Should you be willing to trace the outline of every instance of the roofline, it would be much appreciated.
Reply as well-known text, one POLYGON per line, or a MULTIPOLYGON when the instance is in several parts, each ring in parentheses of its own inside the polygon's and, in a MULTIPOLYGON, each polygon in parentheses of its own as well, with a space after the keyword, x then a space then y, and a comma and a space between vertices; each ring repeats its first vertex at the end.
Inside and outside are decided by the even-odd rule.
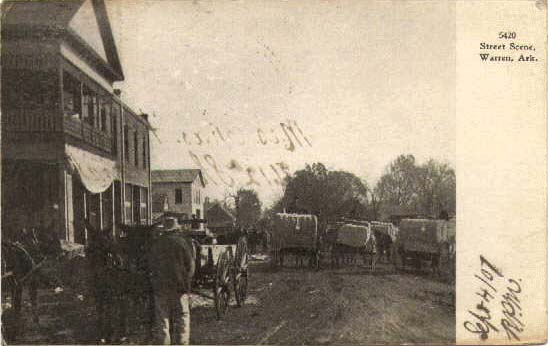
MULTIPOLYGON (((205 180, 202 173, 201 169, 153 169, 155 170, 151 170, 151 175, 155 172, 181 171, 190 170, 194 170, 198 171, 198 175, 200 178, 201 183, 204 188, 206 187, 205 180)), ((153 177, 151 179, 152 184, 153 183, 159 184, 164 183, 193 183, 196 179, 195 177, 194 180, 190 181, 173 180, 169 180, 155 181, 153 177)))
POLYGON ((152 130, 152 127, 149 121, 141 114, 139 114, 132 109, 128 104, 123 102, 120 97, 116 96, 118 95, 113 94, 120 102, 123 106, 125 112, 126 111, 132 114, 141 122, 146 126, 147 126, 149 130, 152 130))
POLYGON ((215 207, 219 207, 222 210, 233 219, 235 220, 236 218, 236 216, 232 214, 233 213, 229 210, 219 202, 215 202, 211 207, 206 210, 206 212, 210 212, 208 211, 215 207))
POLYGON ((101 36, 105 45, 105 50, 112 66, 116 73, 120 76, 121 80, 125 78, 113 35, 112 27, 111 27, 107 9, 106 10, 106 5, 104 0, 92 0, 92 3, 96 17, 99 22, 99 28, 101 36), (112 54, 108 54, 109 52, 112 54))
POLYGON ((28 39, 33 39, 40 40, 47 39, 65 41, 73 48, 95 69, 108 80, 112 82, 120 81, 124 81, 124 76, 115 71, 100 55, 71 28, 52 27, 44 25, 22 24, 4 24, 2 27, 2 38, 7 40, 28 39))
POLYGON ((205 180, 204 178, 201 170, 200 169, 198 173, 199 173, 200 180, 202 184, 202 186, 205 188, 206 187, 205 180))
POLYGON ((124 81, 124 75, 115 70, 111 65, 106 61, 84 40, 71 28, 67 28, 65 31, 65 39, 66 37, 69 44, 70 44, 87 60, 101 73, 106 77, 113 82, 120 81, 124 81))
POLYGON ((167 184, 171 184, 175 183, 180 184, 182 183, 187 184, 192 184, 192 182, 190 181, 174 180, 160 181, 156 181, 153 179, 151 179, 151 183, 156 184, 163 184, 163 183, 167 184))
MULTIPOLYGON (((113 35, 104 0, 91 0, 93 9, 97 20, 100 33, 104 45, 106 56, 106 60, 102 57, 82 38, 72 29, 70 28, 69 24, 75 14, 86 1, 82 0, 75 11, 70 15, 64 23, 55 25, 50 25, 44 24, 36 25, 32 23, 20 23, 2 24, 2 39, 36 39, 41 40, 45 39, 64 40, 68 43, 94 68, 107 79, 112 82, 121 81, 125 79, 113 35)), ((25 1, 7 1, 12 3, 23 2, 33 2, 27 0, 25 1)))

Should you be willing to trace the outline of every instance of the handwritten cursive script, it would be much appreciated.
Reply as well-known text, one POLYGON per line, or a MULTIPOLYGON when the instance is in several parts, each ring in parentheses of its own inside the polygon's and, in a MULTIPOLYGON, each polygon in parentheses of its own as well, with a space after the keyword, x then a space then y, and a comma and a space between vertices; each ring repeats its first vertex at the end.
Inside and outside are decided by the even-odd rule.
POLYGON ((210 154, 206 153, 201 155, 196 153, 188 149, 188 154, 193 161, 202 171, 208 183, 215 185, 223 185, 229 187, 236 187, 236 181, 244 181, 244 186, 248 187, 261 186, 261 181, 269 186, 280 186, 284 184, 284 179, 290 175, 289 165, 282 161, 269 164, 259 165, 251 165, 245 166, 241 164, 236 159, 232 159, 225 165, 219 164, 215 158, 210 154))
POLYGON ((467 331, 479 335, 480 340, 487 340, 491 332, 497 332, 504 331, 509 341, 513 340, 520 341, 520 335, 523 331, 525 326, 523 322, 523 314, 520 302, 520 295, 522 292, 521 279, 516 280, 512 278, 508 278, 503 275, 502 271, 489 261, 482 255, 480 255, 480 271, 473 276, 478 280, 479 287, 475 294, 481 299, 474 309, 468 310, 471 319, 464 322, 464 327, 467 331))
POLYGON ((262 128, 257 128, 248 134, 239 133, 239 138, 235 138, 237 134, 234 129, 225 129, 222 125, 209 122, 206 128, 189 133, 182 131, 181 136, 182 142, 188 146, 195 146, 199 147, 210 146, 223 146, 230 142, 235 142, 242 146, 247 145, 272 146, 282 146, 286 151, 295 152, 298 148, 313 147, 310 140, 295 120, 288 120, 285 122, 280 122, 278 126, 264 129, 262 128))

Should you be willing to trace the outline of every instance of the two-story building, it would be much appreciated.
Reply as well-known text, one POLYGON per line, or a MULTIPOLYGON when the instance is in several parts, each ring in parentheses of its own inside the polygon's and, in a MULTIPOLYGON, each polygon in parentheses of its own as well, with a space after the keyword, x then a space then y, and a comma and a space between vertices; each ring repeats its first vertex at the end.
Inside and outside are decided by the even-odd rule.
POLYGON ((154 201, 162 201, 157 203, 152 213, 158 213, 166 211, 185 214, 190 220, 194 214, 199 219, 203 218, 204 214, 204 202, 205 198, 204 194, 205 182, 200 169, 180 169, 178 170, 153 170, 151 174, 153 197, 154 201))
POLYGON ((138 115, 122 102, 119 90, 114 88, 114 83, 124 81, 124 76, 104 0, 42 1, 12 1, 2 4, 2 192, 2 227, 14 229, 40 224, 53 224, 60 238, 70 242, 85 243, 87 238, 84 221, 87 217, 97 228, 111 229, 116 233, 121 224, 150 224, 150 126, 146 115, 138 115))

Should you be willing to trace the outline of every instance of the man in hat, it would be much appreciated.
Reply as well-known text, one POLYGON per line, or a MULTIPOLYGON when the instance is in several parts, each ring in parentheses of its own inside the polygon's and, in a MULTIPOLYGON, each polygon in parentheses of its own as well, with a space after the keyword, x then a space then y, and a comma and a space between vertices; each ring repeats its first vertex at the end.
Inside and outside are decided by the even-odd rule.
POLYGON ((190 328, 190 319, 189 296, 191 288, 191 284, 195 269, 195 255, 191 241, 186 239, 178 231, 180 227, 176 218, 169 217, 164 220, 163 233, 152 246, 148 254, 148 260, 154 297, 154 318, 153 335, 155 344, 170 344, 185 345, 189 344, 190 328))

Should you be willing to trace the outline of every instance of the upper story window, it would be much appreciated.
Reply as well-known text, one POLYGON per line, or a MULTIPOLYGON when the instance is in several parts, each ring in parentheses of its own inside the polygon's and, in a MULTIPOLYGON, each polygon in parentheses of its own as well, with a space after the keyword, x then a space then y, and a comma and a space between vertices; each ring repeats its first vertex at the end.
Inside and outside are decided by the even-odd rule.
POLYGON ((147 145, 146 136, 143 136, 142 145, 142 152, 143 168, 147 169, 147 145))
POLYGON ((68 73, 69 72, 63 71, 63 110, 64 116, 76 120, 80 120, 82 113, 81 83, 75 78, 68 73))
POLYGON ((177 188, 176 190, 175 188, 175 204, 181 204, 183 203, 183 199, 182 190, 181 188, 177 188))
POLYGON ((112 135, 113 151, 117 156, 118 154, 118 131, 119 105, 115 103, 113 103, 111 109, 111 131, 112 135))
POLYGON ((135 129, 133 139, 134 137, 134 162, 135 166, 138 166, 139 164, 139 142, 138 133, 135 129))
POLYGON ((110 133, 111 131, 111 119, 110 121, 111 113, 111 104, 110 99, 109 99, 105 97, 101 100, 100 111, 100 116, 99 120, 100 126, 101 131, 110 133))
POLYGON ((98 110, 98 100, 97 95, 95 92, 85 85, 83 87, 83 108, 82 113, 83 117, 83 121, 93 126, 97 126, 98 124, 97 114, 98 110))
POLYGON ((128 125, 124 125, 124 151, 125 161, 128 162, 129 162, 130 158, 129 157, 130 150, 129 145, 130 141, 129 138, 129 134, 130 134, 128 125))

